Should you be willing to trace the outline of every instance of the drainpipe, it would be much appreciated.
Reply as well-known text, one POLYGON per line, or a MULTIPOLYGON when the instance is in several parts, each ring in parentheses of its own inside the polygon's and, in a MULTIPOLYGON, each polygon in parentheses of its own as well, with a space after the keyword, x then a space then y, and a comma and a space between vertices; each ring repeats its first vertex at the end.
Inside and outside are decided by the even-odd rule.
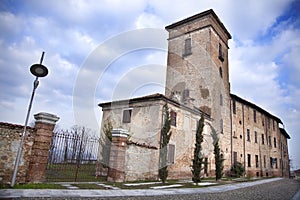
POLYGON ((232 110, 231 101, 231 97, 230 100, 230 140, 231 152, 230 157, 231 155, 231 167, 233 164, 233 155, 232 157, 233 153, 233 141, 232 137, 233 139, 232 132, 232 110))
POLYGON ((260 163, 259 161, 260 165, 260 174, 261 178, 263 175, 263 171, 262 160, 261 145, 262 145, 261 142, 259 142, 258 138, 260 137, 257 137, 257 141, 259 146, 259 155, 260 163))
POLYGON ((244 124, 244 105, 242 105, 242 120, 243 134, 243 147, 244 161, 244 169, 245 167, 244 177, 246 174, 246 164, 245 149, 245 134, 244 127, 245 129, 244 124))
MULTIPOLYGON (((162 134, 162 129, 164 122, 164 111, 162 106, 162 110, 161 114, 162 118, 161 118, 160 133, 159 148, 159 162, 158 169, 160 169, 161 165, 161 148, 162 134)), ((168 102, 166 101, 165 100, 163 106, 168 102)))

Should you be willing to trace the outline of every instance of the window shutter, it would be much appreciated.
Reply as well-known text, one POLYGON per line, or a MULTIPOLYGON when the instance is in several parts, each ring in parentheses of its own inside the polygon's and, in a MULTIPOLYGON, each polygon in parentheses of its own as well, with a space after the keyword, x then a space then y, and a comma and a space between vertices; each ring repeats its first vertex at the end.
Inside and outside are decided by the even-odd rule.
POLYGON ((168 144, 168 164, 174 164, 175 158, 175 145, 171 144, 168 144))
POLYGON ((124 110, 123 113, 123 123, 130 123, 131 122, 131 118, 132 110, 131 109, 129 110, 124 110))
POLYGON ((185 41, 184 52, 184 56, 192 54, 192 53, 191 38, 187 38, 185 41))
POLYGON ((170 122, 172 126, 176 126, 176 122, 177 114, 175 111, 171 111, 170 114, 170 119, 171 121, 170 122))

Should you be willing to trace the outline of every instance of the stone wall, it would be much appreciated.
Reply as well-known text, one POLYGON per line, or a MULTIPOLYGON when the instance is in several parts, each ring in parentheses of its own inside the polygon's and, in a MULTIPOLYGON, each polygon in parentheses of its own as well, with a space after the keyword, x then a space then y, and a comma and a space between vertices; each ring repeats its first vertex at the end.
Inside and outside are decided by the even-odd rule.
MULTIPOLYGON (((23 130, 23 126, 19 125, 0 122, 0 184, 9 184, 11 180, 13 172, 15 161, 20 143, 23 130)), ((23 150, 19 166, 18 174, 16 182, 23 183, 26 181, 26 175, 28 170, 30 157, 34 140, 34 136, 35 132, 34 128, 28 127, 27 130, 26 137, 24 143, 23 150)))
MULTIPOLYGON (((59 118, 54 115, 46 113, 40 113, 35 115, 36 122, 35 123, 35 128, 28 127, 23 146, 23 149, 19 165, 16 181, 16 183, 35 182, 40 182, 44 181, 46 169, 48 152, 55 123, 59 118)), ((23 130, 24 126, 20 125, 6 123, 0 122, 0 184, 10 184, 12 177, 15 161, 20 143, 23 130)))
POLYGON ((159 150, 155 147, 144 145, 130 144, 129 142, 130 145, 127 146, 127 151, 125 159, 125 181, 147 180, 154 180, 158 179, 158 175, 159 155, 159 150))

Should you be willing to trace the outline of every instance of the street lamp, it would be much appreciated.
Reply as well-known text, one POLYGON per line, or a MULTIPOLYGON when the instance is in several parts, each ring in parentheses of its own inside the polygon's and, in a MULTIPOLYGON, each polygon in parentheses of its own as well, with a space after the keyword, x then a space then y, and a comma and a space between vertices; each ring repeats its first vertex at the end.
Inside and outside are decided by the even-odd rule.
POLYGON ((21 156, 23 148, 24 140, 25 138, 28 121, 32 105, 32 102, 34 97, 35 91, 37 88, 39 83, 38 78, 47 76, 48 72, 48 69, 43 65, 42 64, 45 52, 43 52, 40 60, 40 64, 34 64, 30 67, 30 71, 36 78, 33 84, 33 89, 30 101, 28 108, 27 114, 24 127, 22 134, 20 145, 18 149, 17 156, 15 162, 13 174, 11 182, 11 186, 12 188, 15 184, 17 173, 21 156))

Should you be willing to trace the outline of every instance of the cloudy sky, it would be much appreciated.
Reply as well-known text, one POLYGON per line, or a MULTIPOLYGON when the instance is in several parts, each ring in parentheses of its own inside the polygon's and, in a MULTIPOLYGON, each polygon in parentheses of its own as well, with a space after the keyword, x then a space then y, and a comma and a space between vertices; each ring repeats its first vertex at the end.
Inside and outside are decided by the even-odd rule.
POLYGON ((289 145, 293 167, 300 168, 300 102, 300 20, 299 16, 300 0, 247 0, 243 1, 191 0, 182 1, 178 0, 81 0, 53 0, 49 1, 31 0, 22 1, 0 0, 0 111, 0 121, 20 124, 24 123, 34 78, 28 70, 33 63, 39 63, 42 52, 45 51, 44 65, 49 68, 49 76, 40 79, 40 84, 36 92, 31 115, 42 111, 55 114, 60 117, 59 126, 67 128, 75 124, 84 124, 97 130, 102 114, 97 104, 101 102, 155 93, 164 93, 167 35, 164 26, 211 8, 216 12, 233 37, 229 44, 230 48, 230 70, 231 92, 256 104, 282 119, 291 138, 289 145))

